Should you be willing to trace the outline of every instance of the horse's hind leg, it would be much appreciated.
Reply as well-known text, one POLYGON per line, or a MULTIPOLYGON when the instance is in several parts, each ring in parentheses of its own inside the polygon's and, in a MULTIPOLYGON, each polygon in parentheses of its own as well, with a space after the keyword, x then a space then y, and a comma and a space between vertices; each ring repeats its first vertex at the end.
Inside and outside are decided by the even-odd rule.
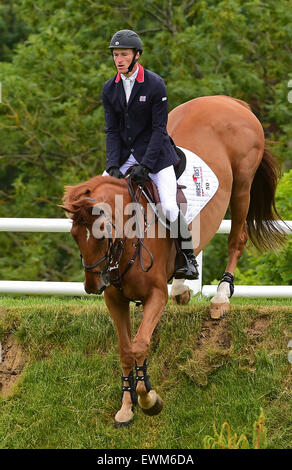
POLYGON ((248 180, 238 181, 234 181, 232 191, 230 202, 231 218, 232 222, 231 229, 228 239, 228 262, 221 282, 219 283, 216 295, 211 300, 211 306, 210 310, 211 318, 216 319, 221 317, 230 310, 230 304, 229 299, 233 292, 233 277, 235 269, 243 251, 248 238, 246 227, 246 219, 249 207, 250 199, 250 189, 252 178, 248 180))
POLYGON ((117 427, 129 425, 132 420, 134 415, 133 408, 137 401, 135 386, 135 379, 133 375, 134 357, 132 350, 129 305, 129 301, 127 300, 120 294, 116 290, 112 293, 110 289, 105 290, 105 300, 111 316, 114 322, 117 332, 120 355, 120 359, 122 368, 122 404, 121 409, 115 414, 115 426, 117 427))
POLYGON ((168 299, 168 294, 167 289, 160 289, 156 288, 151 291, 151 294, 144 303, 144 307, 143 318, 139 329, 133 343, 133 351, 136 362, 136 370, 137 374, 136 378, 137 382, 136 390, 138 395, 138 402, 143 412, 149 415, 154 415, 160 412, 162 408, 162 401, 161 399, 154 389, 151 388, 149 377, 147 374, 147 357, 150 345, 152 334, 160 318, 168 299))

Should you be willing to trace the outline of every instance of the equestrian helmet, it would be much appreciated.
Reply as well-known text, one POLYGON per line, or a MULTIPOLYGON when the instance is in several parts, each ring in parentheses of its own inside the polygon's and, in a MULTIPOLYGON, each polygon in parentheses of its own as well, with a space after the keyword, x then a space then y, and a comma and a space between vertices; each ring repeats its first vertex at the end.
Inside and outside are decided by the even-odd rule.
POLYGON ((143 49, 142 42, 138 34, 131 30, 120 30, 114 34, 111 40, 109 48, 112 50, 117 48, 122 49, 134 49, 142 54, 143 49))

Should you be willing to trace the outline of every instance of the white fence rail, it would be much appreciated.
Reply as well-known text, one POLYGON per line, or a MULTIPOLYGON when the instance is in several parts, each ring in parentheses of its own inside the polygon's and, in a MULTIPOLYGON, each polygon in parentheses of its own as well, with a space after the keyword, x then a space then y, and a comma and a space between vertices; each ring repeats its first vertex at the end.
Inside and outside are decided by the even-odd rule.
MULTIPOLYGON (((34 294, 57 295, 87 295, 82 282, 62 282, 40 281, 10 281, 0 280, 0 294, 34 294)), ((70 232, 72 223, 70 219, 23 218, 22 218, 0 218, 0 231, 15 232, 70 232)), ((235 286, 234 297, 292 297, 292 286, 235 286)), ((218 286, 208 285, 202 286, 202 252, 197 258, 199 268, 200 276, 198 280, 185 282, 192 290, 194 294, 201 291, 203 296, 209 297, 214 295, 218 286)), ((226 234, 230 232, 231 224, 231 220, 223 220, 217 232, 220 234, 226 234)), ((292 234, 292 221, 279 222, 279 224, 287 234, 292 234)), ((168 287, 170 292, 171 286, 168 287)))

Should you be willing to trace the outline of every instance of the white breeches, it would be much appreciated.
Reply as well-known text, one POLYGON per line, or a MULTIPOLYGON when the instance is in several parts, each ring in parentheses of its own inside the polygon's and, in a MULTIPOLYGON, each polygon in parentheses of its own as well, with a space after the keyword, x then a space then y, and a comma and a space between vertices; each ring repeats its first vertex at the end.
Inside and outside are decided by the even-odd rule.
MULTIPOLYGON (((149 173, 149 177, 153 180, 157 187, 159 194, 161 203, 161 207, 164 214, 170 222, 174 222, 178 218, 179 211, 176 200, 177 186, 176 178, 173 166, 172 165, 163 169, 157 173, 149 173)), ((124 175, 130 166, 137 164, 139 164, 136 160, 131 154, 127 161, 120 167, 120 170, 124 175)), ((104 171, 103 176, 108 176, 108 172, 104 171)))

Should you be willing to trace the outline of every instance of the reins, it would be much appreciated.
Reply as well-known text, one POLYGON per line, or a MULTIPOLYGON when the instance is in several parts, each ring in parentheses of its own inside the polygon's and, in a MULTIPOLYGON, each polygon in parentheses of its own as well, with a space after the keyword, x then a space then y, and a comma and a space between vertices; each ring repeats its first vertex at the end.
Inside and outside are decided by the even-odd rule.
MULTIPOLYGON (((143 211, 144 225, 144 230, 142 236, 143 237, 138 237, 137 248, 138 252, 136 253, 138 254, 139 251, 140 265, 143 272, 147 272, 152 268, 154 260, 153 256, 149 249, 144 245, 144 239, 145 231, 147 230, 148 226, 147 219, 145 214, 143 211), (150 264, 147 269, 144 266, 142 256, 142 248, 146 250, 149 255, 151 260, 150 264)), ((129 177, 127 178, 129 193, 131 197, 132 201, 141 206, 141 202, 140 202, 142 194, 142 188, 140 187, 137 188, 136 193, 134 190, 131 178, 129 177), (137 200, 137 194, 140 190, 140 194, 137 200)), ((138 216, 137 218, 137 225, 138 223, 138 216)))
MULTIPOLYGON (((147 272, 152 268, 154 260, 153 256, 149 249, 144 245, 144 238, 145 232, 148 227, 147 220, 144 212, 142 210, 144 221, 144 231, 139 231, 137 243, 134 245, 136 249, 132 257, 128 262, 122 273, 120 271, 120 262, 124 253, 126 240, 129 239, 126 233, 122 239, 113 239, 112 235, 110 236, 111 227, 115 229, 115 225, 111 221, 106 224, 108 232, 108 246, 104 256, 91 265, 85 265, 82 254, 80 254, 82 264, 86 272, 103 276, 106 286, 112 285, 122 292, 122 280, 125 275, 133 265, 138 255, 139 257, 140 266, 143 272, 147 272), (145 268, 143 261, 142 249, 146 250, 150 258, 150 262, 149 266, 145 268), (107 260, 108 261, 105 267, 101 270, 96 270, 94 269, 107 260), (111 226, 109 231, 109 225, 111 226)), ((136 191, 135 191, 130 177, 126 177, 129 192, 132 202, 141 205, 142 188, 138 187, 136 191)), ((136 212, 135 211, 136 225, 138 227, 139 221, 136 212)), ((90 198, 91 201, 98 202, 94 199, 90 198)))

